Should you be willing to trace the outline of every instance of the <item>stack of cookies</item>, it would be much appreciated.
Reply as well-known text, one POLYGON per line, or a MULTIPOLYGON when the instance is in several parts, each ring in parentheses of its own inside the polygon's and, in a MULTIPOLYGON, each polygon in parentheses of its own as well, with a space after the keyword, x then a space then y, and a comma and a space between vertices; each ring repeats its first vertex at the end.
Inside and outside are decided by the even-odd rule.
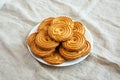
POLYGON ((84 35, 85 33, 85 27, 79 22, 73 22, 71 18, 64 16, 60 16, 60 17, 53 18, 55 17, 50 17, 46 19, 44 19, 38 27, 37 32, 33 33, 28 37, 27 42, 33 54, 37 56, 38 57, 40 57, 45 61, 51 64, 60 64, 64 62, 69 60, 73 60, 81 57, 86 55, 90 52, 91 46, 89 42, 86 39, 84 35))

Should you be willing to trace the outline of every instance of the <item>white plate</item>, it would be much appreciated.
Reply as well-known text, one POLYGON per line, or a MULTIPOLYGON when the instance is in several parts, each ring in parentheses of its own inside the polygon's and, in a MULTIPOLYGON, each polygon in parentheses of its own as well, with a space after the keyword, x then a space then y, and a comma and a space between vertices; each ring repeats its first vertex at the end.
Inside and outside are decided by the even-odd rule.
MULTIPOLYGON (((56 67, 68 66, 76 64, 82 61, 86 58, 87 58, 90 53, 87 55, 79 58, 75 60, 69 61, 67 61, 61 64, 56 65, 52 65, 46 62, 41 58, 40 57, 36 57, 31 51, 29 46, 28 45, 27 43, 28 50, 29 50, 31 55, 37 60, 40 62, 50 66, 58 66, 56 67)), ((85 26, 86 29, 85 36, 87 40, 91 43, 91 50, 93 46, 93 40, 91 34, 87 28, 85 26)), ((36 32, 39 25, 39 24, 33 28, 30 32, 28 36, 33 33, 36 32)))

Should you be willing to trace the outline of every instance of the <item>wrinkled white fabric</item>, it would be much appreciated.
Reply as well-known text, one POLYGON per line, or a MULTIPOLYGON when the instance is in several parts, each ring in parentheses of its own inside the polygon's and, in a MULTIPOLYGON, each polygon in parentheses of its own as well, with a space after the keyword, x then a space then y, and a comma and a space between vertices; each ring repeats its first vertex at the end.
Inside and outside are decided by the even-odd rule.
POLYGON ((3 6, 0 10, 0 80, 120 80, 120 26, 120 0, 8 0, 3 6), (92 51, 89 57, 83 61, 75 65, 67 67, 62 67, 60 68, 47 66, 36 61, 29 53, 28 49, 27 49, 25 41, 28 34, 32 28, 45 18, 50 17, 54 17, 59 16, 61 15, 65 15, 70 17, 75 20, 83 22, 89 30, 93 36, 94 44, 92 51))

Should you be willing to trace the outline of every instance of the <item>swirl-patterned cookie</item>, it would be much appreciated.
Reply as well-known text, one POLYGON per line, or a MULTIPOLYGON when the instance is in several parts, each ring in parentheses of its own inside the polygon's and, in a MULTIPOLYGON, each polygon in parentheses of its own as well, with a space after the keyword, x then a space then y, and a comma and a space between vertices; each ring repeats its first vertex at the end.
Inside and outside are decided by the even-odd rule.
POLYGON ((69 40, 62 42, 62 46, 66 49, 70 51, 75 51, 79 50, 83 48, 85 43, 85 37, 79 32, 74 32, 72 38, 69 40))
POLYGON ((71 27, 67 26, 69 25, 63 24, 52 24, 54 25, 50 25, 52 26, 48 28, 48 33, 50 37, 56 41, 61 42, 59 41, 64 41, 69 40, 72 36, 72 31, 71 27))
POLYGON ((54 48, 58 46, 59 44, 60 43, 53 40, 48 36, 47 31, 46 33, 43 29, 42 31, 38 33, 36 37, 35 42, 38 46, 45 50, 49 50, 54 48))
POLYGON ((57 64, 60 64, 64 62, 66 60, 58 53, 60 52, 56 51, 54 52, 49 56, 43 58, 43 60, 51 64, 55 64, 53 65, 57 64))
POLYGON ((48 50, 44 50, 39 47, 34 43, 33 43, 31 47, 29 48, 31 48, 31 52, 35 55, 39 57, 45 57, 50 55, 56 50, 54 49, 48 50))
POLYGON ((69 51, 62 47, 60 47, 59 50, 60 54, 67 60, 72 60, 76 59, 80 57, 80 53, 79 55, 78 51, 69 51))
POLYGON ((50 17, 48 18, 43 20, 39 26, 37 31, 40 32, 41 30, 45 30, 46 31, 49 26, 50 28, 51 22, 54 18, 55 17, 50 17))
POLYGON ((73 28, 74 24, 74 23, 71 18, 65 16, 62 16, 55 18, 52 22, 51 24, 66 24, 73 28))
POLYGON ((89 42, 87 41, 86 40, 85 46, 82 50, 76 51, 69 51, 67 50, 62 47, 59 48, 59 51, 62 56, 67 60, 73 60, 86 55, 90 52, 91 46, 89 42))
POLYGON ((35 40, 37 33, 32 33, 27 39, 27 43, 30 47, 32 45, 34 40, 35 40))
POLYGON ((85 46, 82 51, 81 56, 81 57, 86 55, 90 52, 91 48, 91 46, 90 42, 86 40, 85 45, 85 46))
POLYGON ((74 26, 73 31, 76 31, 82 33, 80 34, 85 34, 85 29, 82 23, 78 22, 74 22, 74 26))

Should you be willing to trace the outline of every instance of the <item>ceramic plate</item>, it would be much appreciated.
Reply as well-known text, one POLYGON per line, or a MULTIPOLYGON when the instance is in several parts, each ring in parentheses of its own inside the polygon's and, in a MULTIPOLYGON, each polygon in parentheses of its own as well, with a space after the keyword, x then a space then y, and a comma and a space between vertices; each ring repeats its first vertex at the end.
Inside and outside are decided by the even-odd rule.
MULTIPOLYGON (((69 61, 67 61, 61 64, 56 65, 52 65, 46 62, 41 58, 34 55, 31 51, 29 45, 28 47, 28 43, 27 46, 30 53, 35 59, 44 64, 51 66, 61 67, 64 66, 68 66, 76 64, 82 61, 86 58, 87 58, 90 53, 85 56, 79 58, 75 60, 69 61)), ((93 41, 92 36, 88 29, 85 27, 86 30, 85 35, 86 39, 91 43, 91 50, 93 46, 93 41)), ((39 25, 39 24, 35 26, 30 32, 28 36, 33 33, 36 32, 39 25)))

